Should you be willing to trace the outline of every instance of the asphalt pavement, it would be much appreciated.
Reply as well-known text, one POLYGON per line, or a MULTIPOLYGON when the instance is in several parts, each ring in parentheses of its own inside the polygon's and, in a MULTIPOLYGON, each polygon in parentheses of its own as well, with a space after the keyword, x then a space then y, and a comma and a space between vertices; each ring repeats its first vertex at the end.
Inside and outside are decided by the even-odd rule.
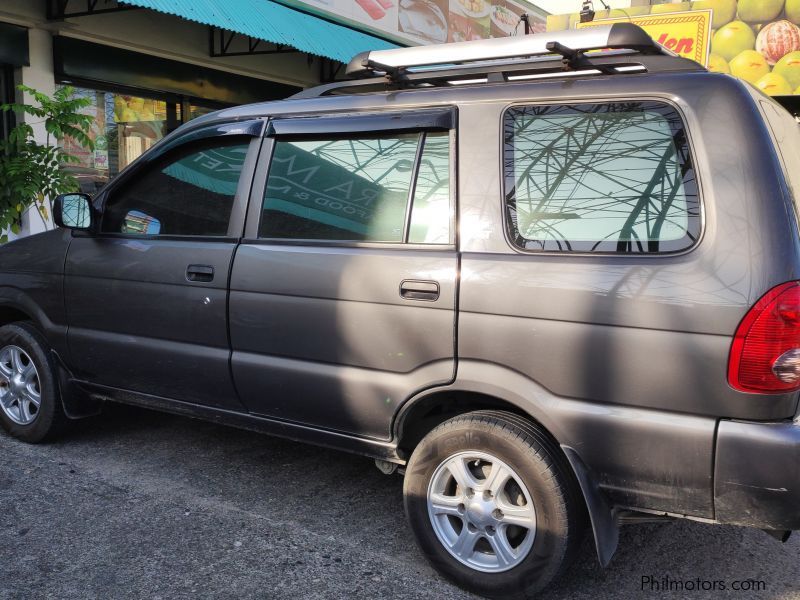
MULTIPOLYGON (((417 551, 402 511, 402 478, 382 475, 367 459, 184 418, 114 405, 101 416, 79 423, 70 434, 48 445, 28 446, 0 432, 0 600, 64 599, 329 598, 471 598, 436 575, 417 551)), ((588 538, 574 568, 542 598, 546 600, 634 598, 745 598, 800 599, 800 534, 783 545, 757 530, 678 522, 624 527, 618 552, 608 569, 599 569, 588 538)))

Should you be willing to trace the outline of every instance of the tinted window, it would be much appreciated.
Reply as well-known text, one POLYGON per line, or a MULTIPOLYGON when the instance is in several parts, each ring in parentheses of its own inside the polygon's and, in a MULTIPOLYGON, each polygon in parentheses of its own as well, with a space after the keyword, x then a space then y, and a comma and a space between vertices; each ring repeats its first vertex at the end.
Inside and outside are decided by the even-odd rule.
POLYGON ((101 231, 145 235, 176 235, 225 236, 239 180, 250 139, 235 138, 231 140, 217 139, 185 147, 136 173, 113 194, 106 205, 101 231))
POLYGON ((420 134, 409 134, 380 138, 301 141, 278 140, 273 154, 265 196, 260 236, 270 238, 346 240, 394 242, 402 241, 406 209, 420 134))
POLYGON ((514 243, 525 249, 552 251, 647 253, 676 251, 692 246, 700 232, 700 213, 695 176, 683 124, 677 112, 669 106, 654 102, 627 102, 623 103, 520 107, 507 110, 504 125, 504 164, 507 218, 514 243))
POLYGON ((423 243, 447 243, 449 239, 449 146, 447 134, 423 134, 415 133, 359 138, 315 140, 280 139, 276 141, 267 184, 259 237, 342 241, 405 242, 407 215, 419 150, 424 148, 419 166, 419 175, 413 191, 415 210, 412 241, 423 243))

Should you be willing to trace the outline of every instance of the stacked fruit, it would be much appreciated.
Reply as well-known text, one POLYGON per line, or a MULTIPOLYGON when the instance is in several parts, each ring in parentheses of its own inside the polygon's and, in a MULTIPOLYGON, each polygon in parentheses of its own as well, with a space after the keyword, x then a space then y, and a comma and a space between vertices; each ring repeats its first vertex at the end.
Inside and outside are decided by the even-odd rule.
POLYGON ((121 123, 127 123, 145 121, 153 121, 157 119, 154 113, 154 101, 132 96, 119 95, 115 95, 114 100, 114 110, 116 122, 121 123))
POLYGON ((800 0, 738 0, 704 0, 691 3, 694 9, 709 8, 713 10, 713 35, 708 67, 712 71, 729 73, 753 84, 769 95, 800 94, 800 11, 800 0))

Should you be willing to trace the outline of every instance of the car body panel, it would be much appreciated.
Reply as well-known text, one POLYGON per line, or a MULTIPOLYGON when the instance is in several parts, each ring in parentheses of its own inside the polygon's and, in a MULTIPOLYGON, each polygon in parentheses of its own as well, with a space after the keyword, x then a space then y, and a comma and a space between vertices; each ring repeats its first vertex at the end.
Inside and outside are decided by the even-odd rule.
POLYGON ((227 278, 236 242, 104 238, 83 237, 73 240, 65 270, 65 294, 69 323, 70 366, 78 377, 100 384, 206 404, 240 407, 230 376, 227 325, 227 278), (214 282, 187 282, 186 271, 189 264, 209 265, 215 269, 214 282))
POLYGON ((67 325, 63 294, 63 282, 64 262, 72 237, 71 232, 67 230, 54 230, 37 235, 21 238, 0 246, 0 308, 5 307, 19 311, 29 316, 46 335, 53 349, 61 356, 67 355, 66 335, 67 325))
POLYGON ((720 422, 717 442, 717 461, 715 467, 714 489, 716 502, 716 516, 723 522, 746 526, 788 531, 800 529, 800 421, 775 423, 746 422, 724 420, 720 422))
POLYGON ((381 439, 389 439, 392 416, 405 399, 420 389, 451 382, 454 372, 454 333, 457 260, 455 250, 434 250, 366 247, 350 248, 309 245, 243 244, 238 250, 231 279, 230 312, 233 374, 243 402, 254 413, 381 439), (403 299, 400 294, 400 282, 407 279, 437 281, 441 292, 436 302, 403 299))
MULTIPOLYGON (((715 430, 717 422, 715 418, 557 397, 525 375, 500 364, 459 357, 457 377, 453 384, 444 389, 443 393, 477 393, 504 400, 543 425, 561 445, 572 448, 587 467, 592 478, 615 506, 647 508, 704 518, 713 518, 712 475, 715 430)), ((396 425, 398 433, 402 432, 404 414, 420 399, 416 398, 402 408, 396 425)))

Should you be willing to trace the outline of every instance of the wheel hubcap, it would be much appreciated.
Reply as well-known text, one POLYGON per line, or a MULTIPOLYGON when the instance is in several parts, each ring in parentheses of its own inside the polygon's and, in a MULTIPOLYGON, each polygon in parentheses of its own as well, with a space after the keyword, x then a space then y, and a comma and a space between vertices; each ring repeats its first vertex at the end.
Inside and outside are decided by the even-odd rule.
POLYGON ((0 407, 5 415, 13 422, 22 425, 30 425, 38 416, 41 400, 41 390, 38 372, 30 356, 23 350, 17 346, 9 345, 0 349, 0 407))
POLYGON ((504 462, 486 452, 468 451, 449 457, 437 467, 429 484, 427 501, 429 516, 436 536, 450 554, 465 565, 482 572, 502 572, 515 567, 525 559, 532 547, 536 531, 536 512, 531 496, 518 474, 504 462))

